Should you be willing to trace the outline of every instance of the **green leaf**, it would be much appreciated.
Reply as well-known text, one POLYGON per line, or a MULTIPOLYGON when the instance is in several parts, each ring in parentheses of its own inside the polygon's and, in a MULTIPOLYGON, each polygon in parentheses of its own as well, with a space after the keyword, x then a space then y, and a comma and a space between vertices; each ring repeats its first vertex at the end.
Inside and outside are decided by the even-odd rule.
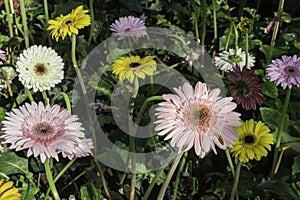
POLYGON ((263 83, 262 86, 263 87, 262 90, 263 94, 270 97, 275 98, 279 97, 278 96, 278 88, 276 86, 273 82, 268 81, 268 82, 263 83))
POLYGON ((264 122, 271 128, 277 128, 278 126, 280 116, 280 112, 279 111, 272 108, 265 107, 261 107, 260 110, 260 112, 264 122))
POLYGON ((300 172, 300 155, 296 155, 298 156, 294 157, 294 164, 292 166, 292 175, 296 175, 295 174, 300 172))
POLYGON ((104 198, 101 193, 101 190, 96 188, 92 183, 89 182, 81 186, 80 190, 80 194, 81 200, 103 200, 104 198))
POLYGON ((0 107, 0 121, 4 120, 5 116, 5 111, 3 107, 0 107))
MULTIPOLYGON (((265 190, 268 190, 273 192, 277 195, 283 199, 288 200, 298 200, 299 198, 299 197, 287 183, 280 181, 268 181, 258 184, 258 188, 265 190)), ((276 199, 275 196, 274 198, 276 199)))
POLYGON ((143 10, 138 0, 119 0, 125 7, 131 11, 134 11, 139 13, 143 12, 143 10))

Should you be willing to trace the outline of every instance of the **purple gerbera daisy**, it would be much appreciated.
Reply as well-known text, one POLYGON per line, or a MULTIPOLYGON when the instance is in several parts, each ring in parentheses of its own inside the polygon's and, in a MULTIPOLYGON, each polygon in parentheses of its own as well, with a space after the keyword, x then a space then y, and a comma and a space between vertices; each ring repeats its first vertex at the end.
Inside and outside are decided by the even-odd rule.
POLYGON ((18 109, 14 109, 8 113, 3 122, 4 126, 4 133, 0 138, 4 139, 3 143, 7 143, 12 144, 8 147, 17 151, 28 149, 27 155, 28 157, 32 155, 35 157, 39 156, 43 164, 46 159, 52 157, 58 160, 58 155, 60 152, 64 152, 69 155, 85 155, 91 153, 90 149, 92 145, 88 146, 88 148, 81 148, 82 145, 86 144, 85 140, 86 140, 83 132, 84 128, 81 127, 81 123, 77 121, 78 117, 75 115, 71 115, 69 111, 65 109, 61 109, 59 105, 50 106, 49 104, 45 106, 42 102, 37 103, 33 102, 30 104, 27 103, 18 109), (85 144, 81 144, 83 140, 85 144), (81 152, 84 150, 85 154, 81 152))
POLYGON ((259 83, 259 78, 254 75, 253 71, 252 71, 247 68, 243 67, 242 70, 238 65, 232 72, 228 72, 226 76, 227 78, 231 83, 229 86, 229 91, 230 95, 234 98, 238 105, 241 105, 243 109, 250 110, 256 110, 257 106, 260 106, 263 102, 262 86, 259 83))
POLYGON ((110 26, 110 30, 113 31, 113 35, 118 36, 119 36, 119 39, 122 39, 129 36, 136 36, 138 37, 146 35, 146 30, 145 21, 143 21, 147 18, 143 15, 141 18, 137 18, 132 16, 124 17, 122 17, 117 20, 110 26))
POLYGON ((159 124, 155 127, 155 131, 159 131, 158 136, 166 135, 165 140, 171 139, 170 144, 179 148, 179 152, 187 151, 194 146, 196 154, 202 158, 212 149, 216 155, 216 152, 215 144, 222 149, 231 148, 238 135, 233 128, 241 125, 239 113, 233 111, 236 107, 236 103, 232 102, 232 98, 228 97, 222 98, 220 95, 220 89, 209 90, 205 83, 198 82, 194 88, 189 83, 185 83, 184 85, 174 89, 177 94, 166 94, 162 96, 166 101, 158 104, 157 113, 156 113, 158 120, 153 123, 159 124))
POLYGON ((5 61, 6 61, 7 57, 6 56, 5 51, 1 50, 0 51, 0 60, 5 61))
POLYGON ((297 86, 298 88, 300 85, 300 58, 298 58, 295 54, 293 57, 284 55, 280 59, 272 60, 272 63, 267 66, 269 66, 266 70, 266 74, 270 81, 274 81, 276 85, 280 85, 284 89, 287 87, 291 89, 293 85, 297 86))

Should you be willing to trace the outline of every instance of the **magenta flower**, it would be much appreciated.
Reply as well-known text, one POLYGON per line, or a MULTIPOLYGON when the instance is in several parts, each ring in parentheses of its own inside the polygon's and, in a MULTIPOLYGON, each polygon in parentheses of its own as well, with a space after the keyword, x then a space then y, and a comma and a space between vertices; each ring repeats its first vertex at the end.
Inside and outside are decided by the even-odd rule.
POLYGON ((0 60, 5 61, 7 60, 6 53, 6 52, 0 49, 0 60))
POLYGON ((272 63, 268 65, 268 67, 266 70, 266 74, 269 80, 275 82, 276 86, 280 85, 284 89, 287 87, 291 89, 293 85, 297 86, 298 88, 300 85, 300 58, 298 58, 295 54, 293 57, 284 55, 280 59, 272 60, 272 63))
POLYGON ((119 36, 119 39, 122 39, 129 36, 136 36, 138 37, 146 35, 146 30, 145 21, 143 21, 147 18, 143 15, 141 18, 137 18, 132 16, 124 17, 122 17, 117 20, 110 26, 110 30, 113 31, 113 35, 118 36, 119 36))
POLYGON ((70 115, 69 110, 61 109, 60 105, 46 106, 41 102, 37 103, 33 102, 30 104, 27 103, 18 109, 14 109, 8 113, 3 122, 4 126, 4 133, 0 138, 4 139, 4 143, 12 144, 8 147, 17 151, 28 149, 27 155, 28 157, 32 155, 35 157, 39 156, 43 164, 47 158, 54 157, 58 162, 58 155, 61 151, 71 155, 83 155, 82 151, 84 150, 86 154, 90 154, 91 152, 92 145, 85 148, 79 148, 82 144, 82 142, 87 143, 83 132, 84 128, 81 127, 82 123, 78 122, 78 117, 75 115, 70 115))
POLYGON ((237 104, 243 106, 241 107, 247 110, 256 110, 257 106, 258 106, 262 105, 263 101, 262 87, 259 83, 259 78, 254 75, 253 71, 252 71, 247 68, 243 67, 242 70, 238 65, 232 72, 228 72, 226 76, 227 78, 231 83, 229 86, 229 91, 230 95, 234 98, 237 104))
POLYGON ((227 97, 223 98, 219 96, 220 92, 220 89, 209 90, 205 83, 198 82, 194 89, 189 83, 185 83, 182 87, 174 88, 176 94, 167 94, 162 97, 167 101, 157 104, 160 106, 156 109, 157 113, 156 113, 158 120, 153 123, 158 124, 154 130, 159 131, 158 136, 166 135, 165 140, 171 139, 170 144, 179 148, 179 152, 187 151, 194 146, 196 154, 202 158, 212 149, 216 155, 217 153, 215 144, 222 149, 231 148, 238 135, 233 128, 241 125, 239 113, 232 111, 236 108, 236 104, 232 102, 232 97, 227 97))

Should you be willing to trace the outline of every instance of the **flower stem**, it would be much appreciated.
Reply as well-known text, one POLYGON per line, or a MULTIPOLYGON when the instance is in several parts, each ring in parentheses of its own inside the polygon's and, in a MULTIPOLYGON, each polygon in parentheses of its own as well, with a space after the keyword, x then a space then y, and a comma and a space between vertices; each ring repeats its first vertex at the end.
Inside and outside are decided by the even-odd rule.
POLYGON ((186 157, 187 159, 188 152, 185 152, 185 153, 181 161, 181 165, 180 163, 179 170, 177 172, 175 183, 173 194, 173 196, 172 200, 176 200, 178 188, 180 179, 180 176, 183 170, 184 166, 186 162, 186 157))
POLYGON ((55 101, 61 96, 63 96, 67 109, 71 112, 71 105, 69 97, 65 92, 61 92, 57 94, 52 98, 50 103, 52 104, 50 105, 54 104, 55 101))
POLYGON ((243 163, 239 162, 238 163, 236 167, 236 171, 235 174, 234 183, 232 189, 230 200, 234 200, 235 194, 236 194, 239 180, 240 172, 241 168, 241 164, 243 163))
MULTIPOLYGON (((47 0, 42 1, 45 3, 43 3, 44 5, 45 18, 46 24, 49 20, 49 17, 48 4, 47 0)), ((50 46, 52 46, 52 41, 50 37, 50 35, 48 35, 48 41, 50 46)))
POLYGON ((229 47, 229 44, 232 31, 232 28, 233 26, 231 22, 227 36, 225 45, 225 49, 223 50, 227 51, 229 47))
POLYGON ((192 0, 192 5, 194 12, 193 11, 194 24, 195 32, 196 42, 198 43, 200 38, 199 37, 199 27, 198 25, 199 11, 195 0, 192 0))
POLYGON ((93 0, 89 0, 89 8, 91 20, 90 32, 89 33, 88 44, 87 46, 89 47, 92 41, 93 37, 94 25, 95 25, 94 20, 94 13, 93 2, 94 2, 93 0))
POLYGON ((272 166, 271 175, 271 179, 273 179, 275 175, 275 172, 276 164, 278 161, 278 155, 280 147, 281 139, 282 134, 284 125, 286 112, 289 104, 291 94, 291 90, 289 87, 287 90, 287 94, 286 94, 284 103, 281 114, 280 119, 279 125, 276 142, 274 154, 272 166))
POLYGON ((279 2, 277 16, 278 20, 275 21, 273 34, 272 35, 270 46, 273 47, 274 47, 278 32, 279 28, 280 21, 282 14, 285 0, 280 0, 279 2))
POLYGON ((217 31, 217 23, 216 8, 216 0, 212 0, 213 12, 213 19, 214 35, 214 49, 212 55, 212 60, 214 60, 216 52, 217 40, 218 36, 217 31))
POLYGON ((148 187, 142 200, 148 200, 148 198, 155 184, 160 176, 164 169, 164 167, 160 169, 156 172, 156 173, 152 181, 148 187))
POLYGON ((237 55, 238 49, 238 40, 239 36, 238 31, 235 24, 234 23, 233 21, 232 24, 234 29, 235 35, 235 55, 237 55))
POLYGON ((24 33, 25 47, 28 48, 29 46, 29 37, 28 32, 27 19, 25 7, 25 0, 20 0, 20 6, 22 21, 23 29, 24 33))
POLYGON ((49 164, 50 160, 51 159, 47 158, 44 164, 45 169, 46 173, 46 175, 51 191, 55 200, 60 200, 60 198, 56 188, 55 183, 53 179, 53 178, 51 171, 50 166, 49 164))
POLYGON ((225 152, 228 163, 231 170, 231 172, 233 176, 234 178, 235 176, 235 172, 232 160, 230 153, 228 148, 226 148, 225 152))
POLYGON ((77 63, 76 56, 76 35, 74 34, 72 34, 72 43, 71 54, 73 66, 76 72, 83 94, 84 96, 87 93, 86 90, 82 76, 81 72, 80 71, 79 67, 77 63))
POLYGON ((29 98, 30 102, 33 102, 34 100, 34 99, 29 89, 25 87, 24 88, 26 93, 28 98, 29 98))
POLYGON ((245 33, 245 38, 246 42, 245 40, 246 44, 246 48, 245 50, 246 54, 245 65, 246 69, 248 66, 248 54, 249 50, 248 37, 248 33, 245 33))
POLYGON ((4 2, 6 13, 7 16, 6 16, 8 24, 9 32, 10 39, 11 37, 12 39, 14 35, 13 32, 12 23, 13 25, 12 15, 10 11, 9 4, 8 0, 4 0, 4 2))
POLYGON ((183 152, 179 154, 178 154, 173 163, 169 171, 166 179, 163 185, 160 190, 158 195, 157 200, 163 200, 164 195, 167 188, 174 173, 176 169, 183 154, 183 152))

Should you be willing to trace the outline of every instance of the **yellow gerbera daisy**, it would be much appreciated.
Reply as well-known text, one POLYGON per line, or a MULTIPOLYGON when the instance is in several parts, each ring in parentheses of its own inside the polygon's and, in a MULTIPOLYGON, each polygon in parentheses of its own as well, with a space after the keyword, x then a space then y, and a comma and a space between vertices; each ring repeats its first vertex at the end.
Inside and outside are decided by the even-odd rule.
POLYGON ((140 56, 130 56, 128 57, 121 57, 114 61, 113 65, 112 66, 112 73, 117 75, 120 80, 124 80, 125 77, 128 80, 132 83, 135 76, 136 76, 143 79, 145 78, 145 75, 152 75, 156 70, 156 63, 151 56, 143 57, 145 58, 140 58, 140 56))
POLYGON ((18 190, 18 189, 13 186, 14 183, 12 181, 6 182, 4 180, 0 180, 0 200, 19 200, 21 195, 20 194, 18 190))
POLYGON ((240 21, 237 26, 238 29, 239 27, 240 31, 241 31, 245 33, 250 33, 253 29, 254 22, 253 20, 246 17, 241 17, 240 21))
POLYGON ((70 36, 73 34, 71 33, 78 34, 78 29, 82 29, 86 26, 90 25, 91 20, 89 15, 87 14, 88 10, 83 10, 83 6, 79 6, 74 10, 73 8, 72 12, 65 16, 61 14, 60 16, 56 17, 56 19, 54 20, 49 20, 48 22, 49 26, 46 30, 51 30, 52 39, 54 36, 57 42, 60 36, 64 40, 67 34, 70 36))
POLYGON ((247 120, 246 122, 241 121, 242 125, 238 127, 235 128, 239 135, 239 136, 235 141, 235 143, 232 148, 231 151, 235 157, 239 156, 240 161, 245 163, 255 158, 255 159, 259 161, 263 156, 267 156, 268 152, 266 149, 271 150, 271 144, 274 144, 274 138, 272 134, 270 133, 270 129, 263 123, 261 121, 257 122, 252 119, 251 120, 247 120))

